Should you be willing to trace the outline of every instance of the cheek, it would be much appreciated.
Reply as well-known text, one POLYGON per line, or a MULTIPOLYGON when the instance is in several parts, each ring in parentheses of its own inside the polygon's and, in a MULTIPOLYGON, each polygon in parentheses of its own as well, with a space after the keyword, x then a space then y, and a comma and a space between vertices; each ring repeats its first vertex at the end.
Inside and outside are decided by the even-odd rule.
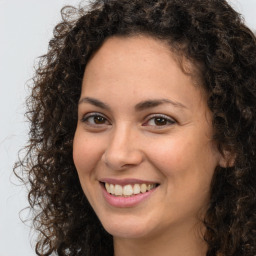
POLYGON ((80 179, 85 175, 86 175, 90 174, 101 157, 100 152, 101 152, 100 148, 100 144, 97 141, 97 139, 92 139, 88 136, 85 136, 85 134, 78 131, 77 131, 74 138, 73 149, 73 157, 74 163, 78 172, 80 179))
POLYGON ((154 150, 149 152, 152 163, 163 175, 166 185, 166 192, 176 196, 182 201, 191 201, 191 195, 195 198, 199 199, 200 195, 205 198, 208 194, 210 187, 210 185, 214 171, 217 165, 217 154, 211 145, 207 140, 200 140, 200 136, 196 137, 192 136, 187 137, 183 136, 176 136, 171 138, 168 143, 166 141, 154 146, 154 150))
POLYGON ((181 136, 177 135, 170 138, 166 138, 158 143, 153 143, 152 147, 147 144, 148 148, 153 149, 149 151, 150 157, 156 166, 163 171, 165 170, 167 171, 166 175, 171 174, 176 170, 177 172, 182 170, 186 171, 192 168, 197 169, 211 170, 215 168, 218 162, 218 154, 217 150, 213 147, 211 143, 207 138, 201 138, 200 134, 197 137, 194 133, 193 135, 181 136))
POLYGON ((83 131, 77 130, 75 134, 73 146, 73 158, 76 169, 79 177, 80 183, 85 195, 89 201, 93 208, 98 203, 94 201, 95 195, 95 185, 98 186, 98 183, 96 178, 97 176, 96 170, 98 169, 97 167, 101 161, 101 155, 102 149, 101 151, 102 143, 98 139, 83 131))
POLYGON ((194 152, 193 145, 188 141, 178 137, 179 136, 173 136, 175 137, 165 139, 156 143, 151 146, 147 145, 149 150, 148 151, 149 159, 151 159, 153 164, 167 176, 174 174, 177 171, 181 170, 181 168, 185 168, 186 165, 190 165, 194 160, 194 152))

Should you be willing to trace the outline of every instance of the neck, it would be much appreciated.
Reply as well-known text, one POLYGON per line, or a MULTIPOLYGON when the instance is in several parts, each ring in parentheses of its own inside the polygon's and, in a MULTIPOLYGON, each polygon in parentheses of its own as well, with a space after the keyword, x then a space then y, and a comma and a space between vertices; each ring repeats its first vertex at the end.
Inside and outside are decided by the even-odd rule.
POLYGON ((172 227, 171 232, 168 230, 160 234, 156 232, 153 236, 149 237, 137 238, 122 238, 114 237, 114 256, 133 256, 140 255, 155 256, 159 255, 164 256, 205 256, 207 249, 207 245, 204 241, 199 231, 195 232, 195 227, 186 230, 180 227, 172 227))

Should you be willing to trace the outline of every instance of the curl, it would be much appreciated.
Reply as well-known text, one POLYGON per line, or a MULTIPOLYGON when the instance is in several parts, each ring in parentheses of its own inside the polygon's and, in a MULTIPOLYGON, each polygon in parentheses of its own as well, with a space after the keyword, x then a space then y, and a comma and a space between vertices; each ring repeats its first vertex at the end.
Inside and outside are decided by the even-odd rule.
POLYGON ((27 117, 30 122, 30 138, 26 156, 18 162, 15 168, 16 174, 20 168, 24 172, 23 180, 30 184, 29 202, 34 214, 34 226, 40 233, 36 247, 37 255, 49 255, 55 251, 60 255, 111 255, 113 251, 112 237, 104 230, 82 191, 72 157, 72 144, 77 121, 77 106, 81 90, 81 86, 84 70, 88 61, 108 37, 119 36, 147 35, 167 42, 171 49, 178 57, 188 59, 196 68, 196 76, 200 81, 200 86, 205 90, 208 97, 208 105, 213 115, 214 139, 218 145, 220 152, 236 156, 232 166, 227 168, 217 168, 212 182, 210 203, 204 221, 206 227, 205 240, 208 245, 207 256, 221 254, 225 255, 254 256, 256 249, 256 166, 256 57, 256 40, 254 35, 244 24, 240 16, 224 0, 196 0, 192 1, 176 0, 107 0, 97 0, 88 7, 66 7, 62 9, 62 21, 55 28, 53 37, 49 44, 48 53, 40 58, 33 81, 32 93, 27 102, 28 109, 27 117))

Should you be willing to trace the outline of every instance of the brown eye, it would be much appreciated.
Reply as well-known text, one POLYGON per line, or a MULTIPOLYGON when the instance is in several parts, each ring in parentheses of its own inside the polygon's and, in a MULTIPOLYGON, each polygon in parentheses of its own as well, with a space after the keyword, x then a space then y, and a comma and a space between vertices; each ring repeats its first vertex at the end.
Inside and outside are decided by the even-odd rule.
POLYGON ((157 128, 163 127, 167 127, 172 125, 176 123, 173 119, 165 115, 159 114, 155 114, 157 115, 150 116, 146 122, 142 125, 144 126, 159 127, 157 128))
POLYGON ((94 116, 93 120, 94 118, 94 123, 97 124, 104 124, 106 120, 104 117, 100 116, 94 116))
POLYGON ((157 117, 159 118, 154 118, 154 121, 155 125, 162 126, 162 125, 166 125, 168 123, 167 119, 162 117, 157 117))
POLYGON ((86 115, 82 118, 82 122, 87 124, 91 126, 104 125, 108 125, 110 124, 108 120, 103 116, 99 114, 93 113, 86 115))

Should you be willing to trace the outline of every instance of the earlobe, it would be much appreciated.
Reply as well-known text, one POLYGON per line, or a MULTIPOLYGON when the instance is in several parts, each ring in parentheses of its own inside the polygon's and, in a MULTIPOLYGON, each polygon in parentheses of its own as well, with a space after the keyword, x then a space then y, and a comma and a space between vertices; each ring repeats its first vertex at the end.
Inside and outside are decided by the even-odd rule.
POLYGON ((223 151, 221 154, 219 162, 219 166, 223 168, 227 168, 232 167, 235 165, 236 155, 237 154, 230 152, 232 151, 224 150, 223 151))

